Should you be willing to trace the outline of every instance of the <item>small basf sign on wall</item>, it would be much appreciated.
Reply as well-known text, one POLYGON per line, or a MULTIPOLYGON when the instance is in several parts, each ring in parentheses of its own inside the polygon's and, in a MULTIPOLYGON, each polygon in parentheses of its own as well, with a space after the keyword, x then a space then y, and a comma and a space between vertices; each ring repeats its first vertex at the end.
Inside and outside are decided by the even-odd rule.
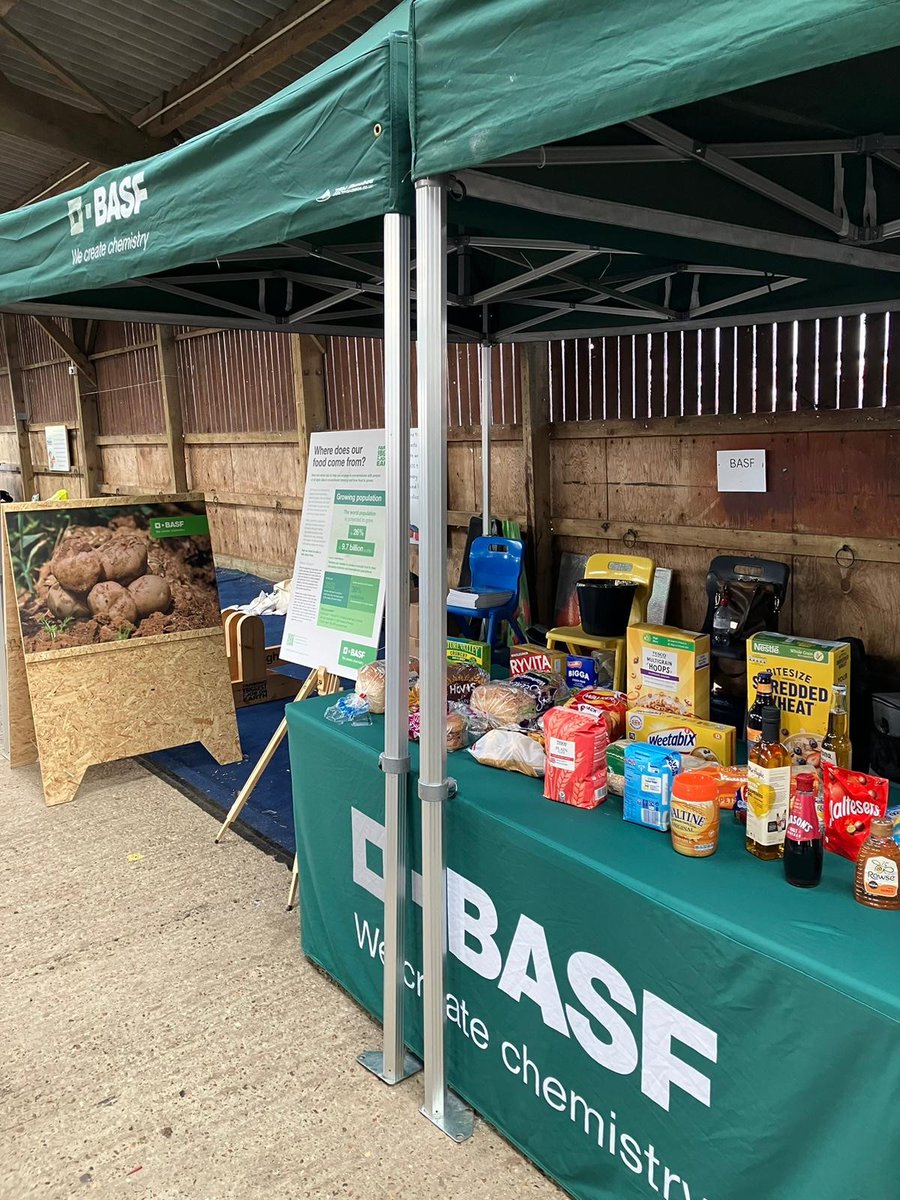
POLYGON ((717 452, 718 492, 746 492, 763 493, 767 491, 766 472, 766 450, 726 450, 717 452))

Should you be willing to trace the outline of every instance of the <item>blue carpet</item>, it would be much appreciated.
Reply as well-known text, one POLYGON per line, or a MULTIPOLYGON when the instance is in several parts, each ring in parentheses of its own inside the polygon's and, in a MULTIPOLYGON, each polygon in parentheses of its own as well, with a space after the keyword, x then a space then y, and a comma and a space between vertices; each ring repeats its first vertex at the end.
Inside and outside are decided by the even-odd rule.
MULTIPOLYGON (((237 710, 237 722, 244 756, 242 762, 223 766, 216 763, 203 747, 196 743, 146 756, 146 761, 151 768, 188 792, 197 794, 224 816, 283 717, 284 702, 270 702, 237 710)), ((286 738, 243 809, 241 822, 264 840, 293 855, 295 848, 288 750, 286 738)), ((272 583, 257 576, 230 569, 217 569, 217 577, 222 607, 247 603, 263 591, 272 591, 272 583)), ((265 616, 266 645, 281 643, 284 617, 265 616)), ((284 672, 302 679, 309 673, 306 668, 290 666, 284 672)))

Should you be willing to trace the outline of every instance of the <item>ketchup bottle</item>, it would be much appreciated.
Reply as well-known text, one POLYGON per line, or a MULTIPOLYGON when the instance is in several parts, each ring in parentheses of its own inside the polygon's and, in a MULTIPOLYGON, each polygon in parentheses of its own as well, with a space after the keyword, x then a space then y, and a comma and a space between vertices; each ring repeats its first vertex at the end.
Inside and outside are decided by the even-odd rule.
POLYGON ((787 882, 797 887, 810 888, 817 886, 821 881, 823 861, 823 845, 814 792, 815 780, 814 775, 805 773, 797 776, 795 794, 792 799, 784 844, 784 872, 787 882))

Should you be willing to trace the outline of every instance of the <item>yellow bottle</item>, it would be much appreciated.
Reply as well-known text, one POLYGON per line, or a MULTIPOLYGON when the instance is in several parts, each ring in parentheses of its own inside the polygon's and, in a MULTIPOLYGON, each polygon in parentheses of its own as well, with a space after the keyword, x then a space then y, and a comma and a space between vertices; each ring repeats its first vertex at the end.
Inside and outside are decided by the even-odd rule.
POLYGON ((780 741, 781 710, 776 705, 767 705, 762 709, 760 738, 750 746, 748 761, 748 782, 746 850, 762 860, 780 859, 783 855, 784 842, 790 799, 790 755, 780 741))

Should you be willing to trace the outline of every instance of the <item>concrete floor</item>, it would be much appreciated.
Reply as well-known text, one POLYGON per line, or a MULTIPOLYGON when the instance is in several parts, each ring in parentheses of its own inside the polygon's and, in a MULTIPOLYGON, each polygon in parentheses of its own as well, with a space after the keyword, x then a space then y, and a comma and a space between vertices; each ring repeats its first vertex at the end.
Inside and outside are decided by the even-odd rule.
POLYGON ((289 870, 234 835, 216 847, 214 819, 136 764, 125 762, 91 772, 74 804, 46 809, 36 768, 0 772, 0 1199, 141 1196, 155 1200, 252 1198, 506 1200, 564 1195, 481 1121, 471 1142, 457 1147, 419 1116, 420 1078, 388 1090, 354 1064, 359 1050, 380 1044, 379 1030, 351 1000, 300 957, 296 915, 284 912, 289 870))

